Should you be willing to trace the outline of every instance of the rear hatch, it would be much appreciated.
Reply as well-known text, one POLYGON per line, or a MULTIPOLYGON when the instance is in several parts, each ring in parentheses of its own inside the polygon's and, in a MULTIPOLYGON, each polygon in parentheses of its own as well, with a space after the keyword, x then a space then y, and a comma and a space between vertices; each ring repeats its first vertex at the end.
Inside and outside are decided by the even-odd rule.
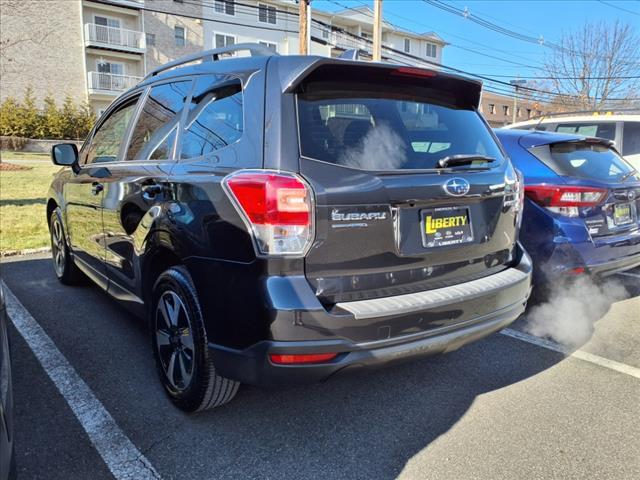
POLYGON ((552 196, 550 193, 553 186, 527 186, 527 195, 542 205, 566 216, 582 218, 592 238, 626 234, 639 228, 640 216, 640 178, 634 168, 619 155, 607 140, 595 138, 581 138, 570 141, 564 141, 532 147, 528 150, 561 177, 563 183, 552 196))
POLYGON ((306 256, 305 270, 307 278, 324 304, 404 294, 461 283, 496 273, 510 266, 517 236, 518 206, 516 174, 477 111, 481 84, 457 77, 414 68, 390 68, 334 64, 320 66, 297 86, 298 124, 301 150, 300 171, 313 188, 316 202, 316 234, 314 244, 306 256))

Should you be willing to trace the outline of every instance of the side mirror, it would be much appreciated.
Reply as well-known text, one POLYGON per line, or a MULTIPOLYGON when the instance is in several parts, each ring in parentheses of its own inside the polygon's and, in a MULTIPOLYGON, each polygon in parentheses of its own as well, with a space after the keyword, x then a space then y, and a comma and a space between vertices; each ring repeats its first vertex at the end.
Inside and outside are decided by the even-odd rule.
POLYGON ((51 156, 53 164, 61 166, 73 166, 77 164, 78 160, 78 150, 76 145, 72 143, 63 143, 54 145, 52 149, 51 156))

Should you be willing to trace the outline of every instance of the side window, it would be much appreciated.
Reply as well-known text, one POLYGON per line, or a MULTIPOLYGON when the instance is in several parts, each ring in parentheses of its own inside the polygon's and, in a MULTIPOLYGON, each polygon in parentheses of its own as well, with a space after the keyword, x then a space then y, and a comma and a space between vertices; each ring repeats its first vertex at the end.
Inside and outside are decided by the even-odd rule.
POLYGON ((555 132, 564 133, 574 133, 580 135, 598 137, 613 140, 615 139, 615 123, 611 122, 605 123, 597 123, 582 123, 578 124, 574 123, 570 124, 558 124, 555 132))
POLYGON ((623 155, 633 155, 640 154, 640 122, 624 122, 623 133, 623 140, 622 151, 623 155))
POLYGON ((241 138, 243 131, 243 100, 242 87, 240 81, 228 82, 222 85, 217 83, 210 77, 201 77, 198 82, 193 94, 185 127, 182 137, 182 159, 189 159, 204 156, 236 142, 241 138))
POLYGON ((138 97, 129 101, 113 112, 110 115, 100 126, 95 133, 87 150, 86 164, 117 161, 119 151, 129 124, 134 114, 138 98, 138 97))
POLYGON ((145 102, 133 131, 125 160, 161 160, 171 158, 181 115, 192 81, 181 81, 156 86, 152 88, 145 102))

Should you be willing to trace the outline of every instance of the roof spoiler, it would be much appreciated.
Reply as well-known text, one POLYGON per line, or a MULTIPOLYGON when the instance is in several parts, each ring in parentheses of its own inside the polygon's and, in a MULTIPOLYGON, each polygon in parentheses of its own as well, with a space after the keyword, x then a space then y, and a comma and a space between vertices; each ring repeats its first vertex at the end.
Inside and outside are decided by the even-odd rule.
POLYGON ((397 80, 403 79, 413 84, 417 87, 429 87, 454 94, 457 106, 479 108, 482 89, 482 82, 477 80, 441 72, 436 70, 398 65, 366 62, 324 57, 309 57, 311 62, 300 65, 300 58, 282 56, 278 58, 280 78, 283 93, 292 93, 298 91, 305 81, 311 78, 334 81, 340 79, 361 79, 365 82, 370 83, 377 77, 391 76, 397 80), (297 65, 286 65, 290 62, 297 62, 297 65))

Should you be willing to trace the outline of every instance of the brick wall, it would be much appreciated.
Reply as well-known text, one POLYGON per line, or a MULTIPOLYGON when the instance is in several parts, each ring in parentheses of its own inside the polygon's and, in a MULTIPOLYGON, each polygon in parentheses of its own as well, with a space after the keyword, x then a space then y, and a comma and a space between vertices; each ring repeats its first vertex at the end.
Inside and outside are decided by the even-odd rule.
POLYGON ((83 61, 84 57, 80 1, 71 0, 49 0, 45 2, 20 0, 0 0, 0 39, 10 45, 3 52, 0 62, 0 73, 2 77, 2 85, 0 89, 0 102, 9 96, 21 99, 27 86, 30 85, 34 88, 39 106, 47 93, 51 93, 59 104, 63 102, 65 95, 69 94, 78 102, 86 100, 86 85, 83 61))

